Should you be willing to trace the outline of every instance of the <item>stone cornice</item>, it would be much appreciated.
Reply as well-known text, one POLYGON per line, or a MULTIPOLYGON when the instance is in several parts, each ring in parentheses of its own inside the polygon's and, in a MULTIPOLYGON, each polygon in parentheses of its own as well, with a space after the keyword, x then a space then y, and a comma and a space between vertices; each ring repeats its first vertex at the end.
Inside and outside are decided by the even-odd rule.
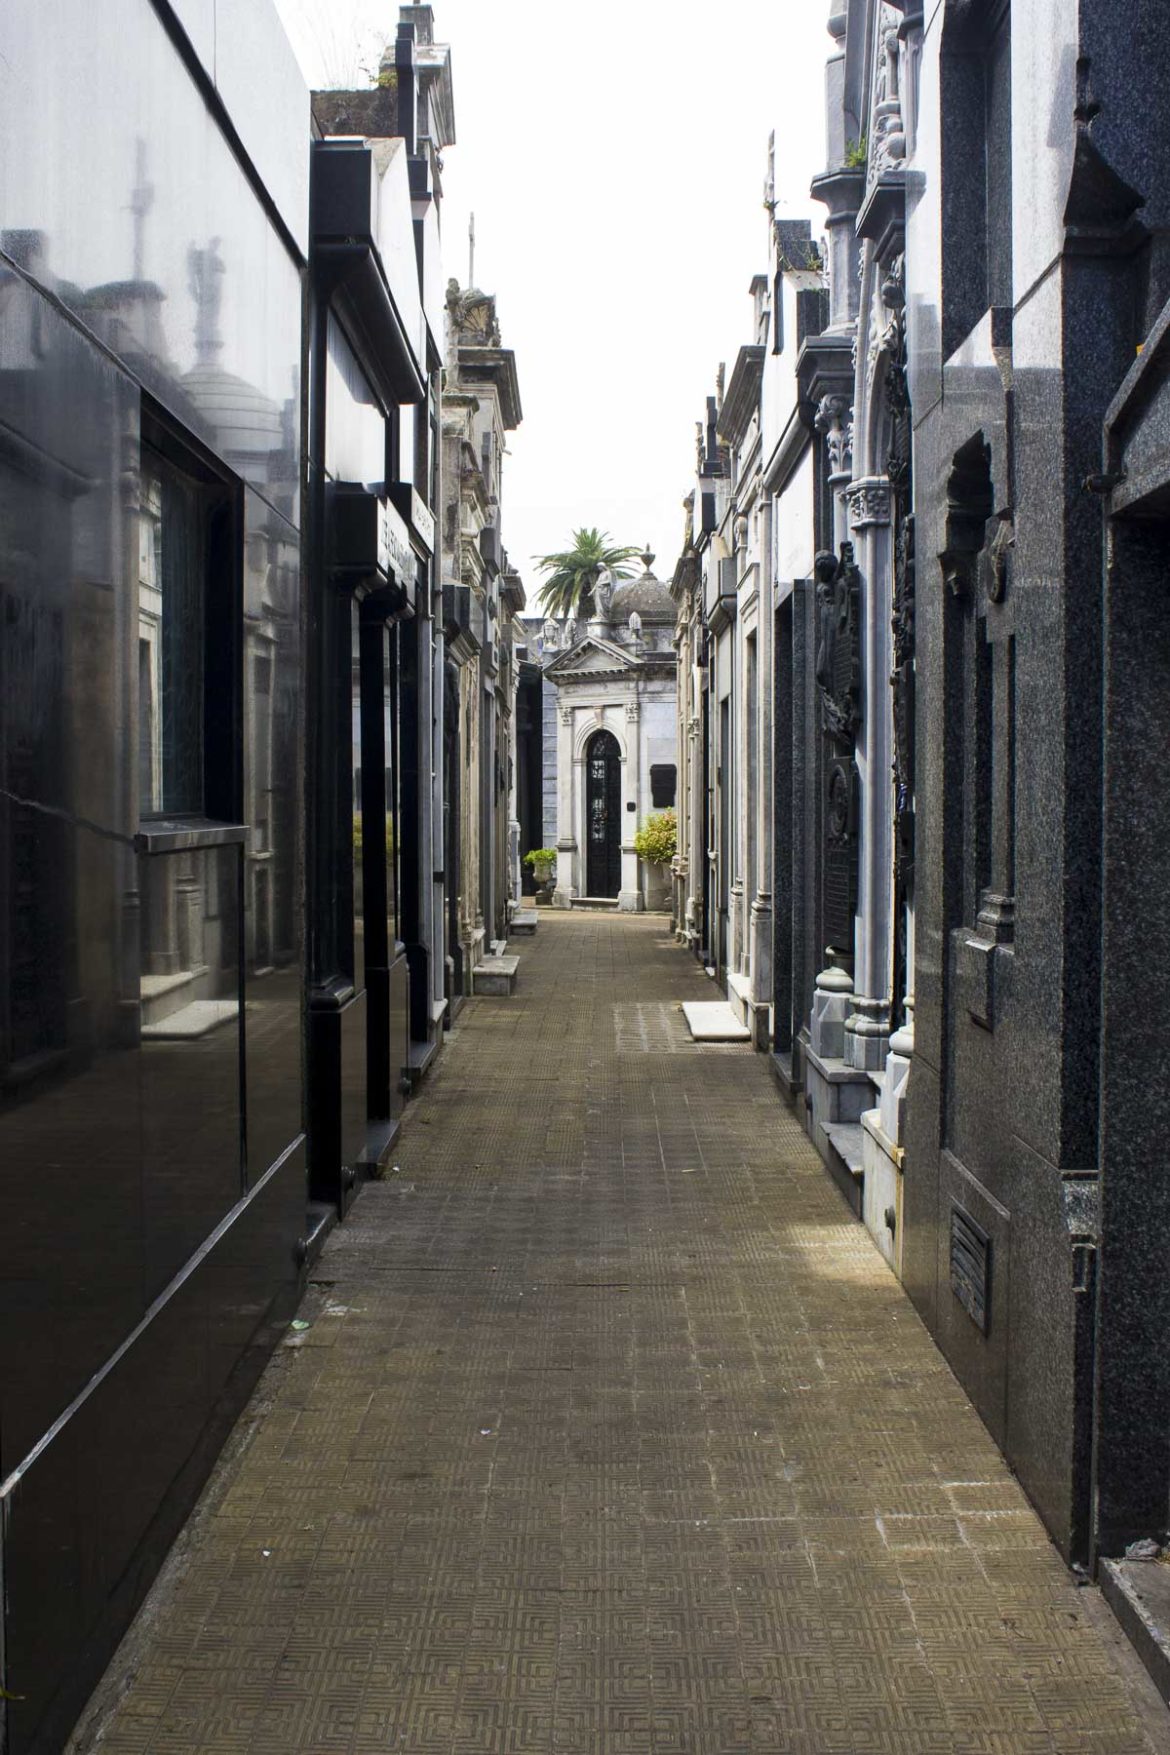
POLYGON ((497 393, 502 421, 506 430, 515 430, 523 420, 514 351, 509 348, 468 345, 460 342, 457 352, 460 382, 485 382, 493 385, 497 393))
POLYGON ((765 354, 764 345, 753 344, 740 348, 731 376, 726 388, 718 420, 718 436, 735 446, 741 443, 753 416, 758 410, 765 354))

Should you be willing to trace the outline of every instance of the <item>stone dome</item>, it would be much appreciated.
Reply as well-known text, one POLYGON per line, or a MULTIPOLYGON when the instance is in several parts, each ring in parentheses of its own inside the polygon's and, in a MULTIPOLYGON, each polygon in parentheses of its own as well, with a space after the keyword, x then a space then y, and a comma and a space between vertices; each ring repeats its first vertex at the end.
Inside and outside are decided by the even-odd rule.
POLYGON ((259 459, 285 447, 281 408, 256 387, 235 375, 209 364, 195 366, 183 376, 182 384, 215 432, 221 451, 230 458, 259 459))
POLYGON ((656 556, 647 549, 641 556, 645 570, 636 577, 620 582, 614 590, 609 615, 612 624, 625 624, 632 612, 637 612, 644 622, 673 624, 677 616, 677 609, 667 586, 652 573, 651 566, 656 556))

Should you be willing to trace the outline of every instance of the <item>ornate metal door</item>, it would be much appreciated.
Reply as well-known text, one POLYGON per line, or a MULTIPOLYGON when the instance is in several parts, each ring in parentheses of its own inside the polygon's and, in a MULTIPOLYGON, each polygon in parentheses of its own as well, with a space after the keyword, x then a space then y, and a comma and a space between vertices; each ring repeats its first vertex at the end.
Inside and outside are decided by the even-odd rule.
POLYGON ((592 897, 617 897, 621 883, 621 772, 619 747, 613 734, 601 730, 591 739, 586 752, 586 893, 592 897))
POLYGON ((843 963, 851 963, 858 882, 858 775, 854 752, 860 717, 860 635, 858 617, 859 582, 851 544, 844 543, 839 558, 828 552, 816 556, 818 627, 816 678, 820 696, 824 756, 823 839, 823 928, 826 945, 843 963))

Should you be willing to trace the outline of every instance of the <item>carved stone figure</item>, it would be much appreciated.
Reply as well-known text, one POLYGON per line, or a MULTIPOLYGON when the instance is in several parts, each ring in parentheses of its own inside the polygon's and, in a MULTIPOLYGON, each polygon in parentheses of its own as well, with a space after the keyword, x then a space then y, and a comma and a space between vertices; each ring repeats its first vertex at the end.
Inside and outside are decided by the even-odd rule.
POLYGON ((818 633, 816 676, 822 707, 822 725, 826 733, 852 744, 860 722, 860 653, 857 611, 859 584, 851 543, 842 544, 840 560, 827 551, 817 555, 814 568, 817 585, 818 633))
POLYGON ((861 653, 858 611, 860 581, 851 544, 844 543, 839 558, 828 552, 819 553, 815 560, 818 630, 816 680, 820 699, 824 757, 823 924, 827 943, 838 957, 848 961, 851 950, 858 881, 858 774, 854 743, 860 723, 861 653))

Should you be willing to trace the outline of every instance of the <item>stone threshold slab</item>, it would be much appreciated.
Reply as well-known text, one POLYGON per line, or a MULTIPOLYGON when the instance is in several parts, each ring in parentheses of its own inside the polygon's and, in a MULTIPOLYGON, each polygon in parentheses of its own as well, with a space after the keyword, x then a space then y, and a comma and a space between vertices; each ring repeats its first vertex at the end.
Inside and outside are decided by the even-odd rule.
POLYGON ((702 1042, 750 1042, 750 1031, 737 1020, 729 1002, 694 1002, 683 1002, 682 1009, 693 1039, 702 1042))

